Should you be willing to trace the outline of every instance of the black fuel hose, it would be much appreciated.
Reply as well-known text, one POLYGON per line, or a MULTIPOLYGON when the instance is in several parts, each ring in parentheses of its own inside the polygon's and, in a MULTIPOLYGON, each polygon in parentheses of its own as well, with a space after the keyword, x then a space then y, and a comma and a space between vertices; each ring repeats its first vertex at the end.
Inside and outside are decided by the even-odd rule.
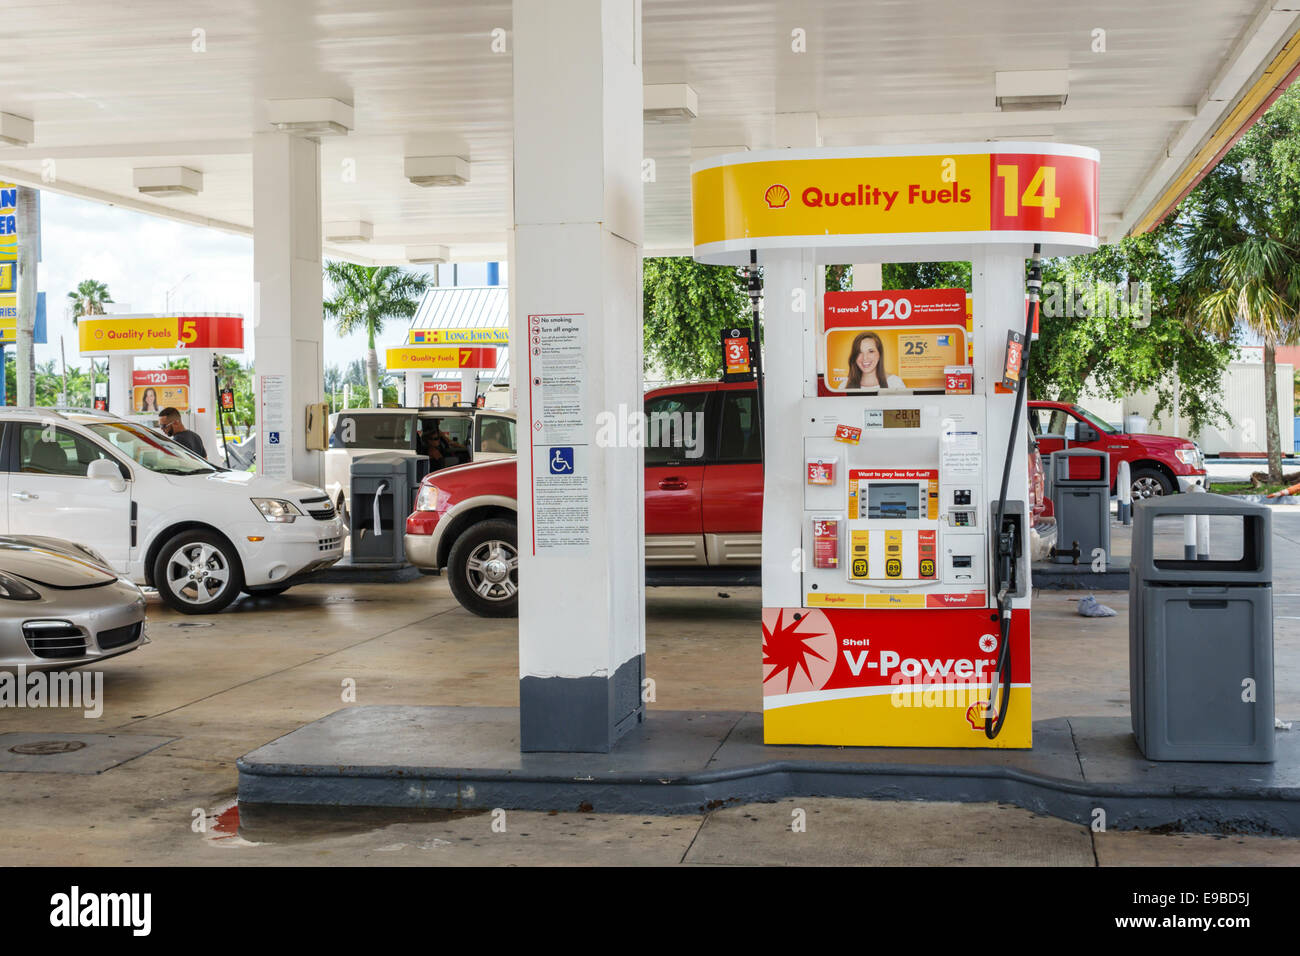
MULTIPOLYGON (((1028 360, 1034 321, 1040 300, 1041 286, 1041 244, 1034 244, 1027 284, 1029 294, 1027 304, 1019 375, 997 509, 995 532, 1000 538, 1018 433, 1020 414, 1024 404, 1024 394, 1027 382, 1028 360)), ((1001 685, 1001 699, 994 712, 996 717, 989 716, 986 709, 985 728, 986 737, 991 740, 998 736, 1005 722, 1009 707, 1012 679, 1010 646, 1012 615, 1009 591, 1010 581, 1002 582, 1000 555, 994 566, 1000 636, 999 650, 996 667, 996 681, 991 683, 989 705, 991 709, 997 700, 997 687, 1001 685)), ((1022 538, 1027 537, 1027 529, 1021 527, 1022 538)), ((1022 549, 1028 545, 1023 539, 1020 545, 1022 549)))

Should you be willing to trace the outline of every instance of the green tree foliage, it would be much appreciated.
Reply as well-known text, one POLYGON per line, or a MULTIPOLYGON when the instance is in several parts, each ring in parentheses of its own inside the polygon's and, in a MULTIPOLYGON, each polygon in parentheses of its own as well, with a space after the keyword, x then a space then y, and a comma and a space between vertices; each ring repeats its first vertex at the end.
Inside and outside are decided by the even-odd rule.
POLYGON ((114 300, 110 296, 106 284, 92 279, 87 279, 80 282, 75 290, 67 293, 72 313, 73 322, 75 326, 81 316, 104 314, 104 304, 112 304, 114 300))
MULTIPOLYGON (((1126 238, 1091 255, 1047 261, 1044 270, 1044 287, 1039 340, 1030 350, 1028 383, 1032 398, 1075 402, 1090 378, 1097 391, 1111 399, 1152 389, 1157 397, 1155 416, 1173 411, 1176 399, 1192 433, 1220 419, 1223 412, 1220 400, 1222 374, 1234 348, 1189 320, 1189 307, 1176 270, 1178 252, 1174 230, 1164 228, 1152 233, 1126 238)), ((1019 317, 1010 325, 1021 326, 1024 318, 1019 317)))
POLYGON ((379 366, 375 339, 388 320, 409 320, 416 314, 421 298, 431 283, 427 276, 392 266, 369 267, 340 261, 328 261, 325 266, 325 277, 332 286, 333 296, 323 302, 325 316, 334 320, 340 336, 364 329, 368 336, 367 363, 367 384, 372 406, 381 402, 379 366))
POLYGON ((887 263, 882 266, 882 286, 886 290, 941 288, 962 288, 971 292, 971 264, 967 262, 947 262, 887 263))
POLYGON ((1226 336, 1243 326, 1260 337, 1264 345, 1265 423, 1270 483, 1282 481, 1281 444, 1276 383, 1276 348, 1300 340, 1300 160, 1300 89, 1293 87, 1285 92, 1207 175, 1180 208, 1177 221, 1186 263, 1185 281, 1196 302, 1196 315, 1212 330, 1226 336))
POLYGON ((646 370, 657 370, 670 378, 715 378, 722 368, 721 331, 734 325, 747 328, 751 325, 750 302, 743 272, 734 268, 699 264, 689 257, 664 257, 643 259, 644 363, 646 370))

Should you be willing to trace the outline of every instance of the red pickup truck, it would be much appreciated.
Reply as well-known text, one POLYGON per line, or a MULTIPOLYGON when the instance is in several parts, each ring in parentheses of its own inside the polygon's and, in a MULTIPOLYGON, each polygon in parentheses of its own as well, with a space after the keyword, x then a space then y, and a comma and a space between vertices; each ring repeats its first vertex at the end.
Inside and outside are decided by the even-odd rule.
MULTIPOLYGON (((753 383, 708 382, 655 389, 645 396, 647 420, 658 414, 689 416, 704 427, 685 430, 682 442, 645 448, 646 581, 648 585, 759 585, 760 575, 763 475, 753 383)), ((451 590, 463 606, 481 616, 511 616, 517 613, 516 466, 514 458, 458 466, 433 473, 421 484, 414 512, 405 520, 405 548, 408 561, 425 570, 448 569, 451 590)), ((1042 514, 1042 469, 1031 440, 1030 469, 1033 514, 1042 514)))
POLYGON ((1113 494, 1120 461, 1129 461, 1132 495, 1135 500, 1187 491, 1194 485, 1205 486, 1206 474, 1203 454, 1195 443, 1187 439, 1160 435, 1127 433, 1119 431, 1094 414, 1076 404, 1037 400, 1028 402, 1028 415, 1032 435, 1046 464, 1051 453, 1068 447, 1106 451, 1110 459, 1110 476, 1113 494))

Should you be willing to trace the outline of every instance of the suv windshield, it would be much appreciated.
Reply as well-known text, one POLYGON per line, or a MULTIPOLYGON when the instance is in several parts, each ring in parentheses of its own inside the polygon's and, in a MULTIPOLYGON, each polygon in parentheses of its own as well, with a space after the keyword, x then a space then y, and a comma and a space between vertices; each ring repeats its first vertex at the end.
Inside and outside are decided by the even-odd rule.
POLYGON ((372 414, 340 414, 329 441, 330 448, 349 448, 410 450, 414 449, 415 414, 410 412, 395 412, 391 414, 376 413, 372 414))
POLYGON ((219 470, 182 446, 143 426, 122 421, 85 423, 85 427, 120 453, 146 469, 161 474, 178 475, 209 474, 219 470))

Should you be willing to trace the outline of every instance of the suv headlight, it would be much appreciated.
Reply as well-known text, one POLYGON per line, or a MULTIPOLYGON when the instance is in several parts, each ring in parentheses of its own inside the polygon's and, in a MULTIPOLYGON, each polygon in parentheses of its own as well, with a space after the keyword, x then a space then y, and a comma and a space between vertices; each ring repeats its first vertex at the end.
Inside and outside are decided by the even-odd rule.
POLYGON ((429 484, 422 484, 418 490, 415 506, 415 511, 436 511, 439 494, 439 490, 436 486, 429 484))
POLYGON ((29 601, 40 599, 40 594, 24 582, 13 576, 0 572, 0 599, 29 601))
POLYGON ((302 512, 291 502, 283 499, 265 498, 252 498, 252 502, 267 522, 292 523, 296 517, 301 516, 302 512))

